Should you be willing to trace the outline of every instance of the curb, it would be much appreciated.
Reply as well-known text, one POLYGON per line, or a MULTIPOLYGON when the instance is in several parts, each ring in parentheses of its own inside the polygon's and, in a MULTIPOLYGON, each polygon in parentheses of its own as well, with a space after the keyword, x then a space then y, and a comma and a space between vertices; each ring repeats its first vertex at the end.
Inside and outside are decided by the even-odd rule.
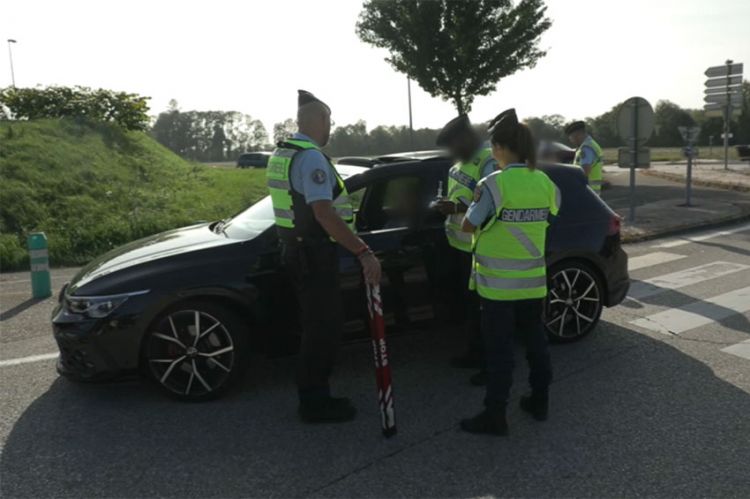
MULTIPOLYGON (((750 184, 747 185, 710 180, 704 180, 693 177, 692 184, 702 186, 722 189, 740 192, 750 192, 750 184)), ((661 172, 653 170, 644 170, 640 173, 646 175, 673 181, 685 183, 686 179, 684 175, 666 172, 661 172)))
POLYGON ((622 241, 623 244, 631 244, 656 239, 663 237, 678 235, 686 233, 698 229, 711 229, 743 222, 750 221, 750 213, 744 213, 742 214, 696 224, 686 224, 678 226, 662 231, 628 236, 623 234, 622 241))

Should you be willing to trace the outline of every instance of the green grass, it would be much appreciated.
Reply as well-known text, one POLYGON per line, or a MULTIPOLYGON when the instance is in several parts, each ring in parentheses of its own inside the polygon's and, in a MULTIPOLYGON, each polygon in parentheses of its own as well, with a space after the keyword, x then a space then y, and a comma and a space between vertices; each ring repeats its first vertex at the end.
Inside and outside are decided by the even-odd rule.
POLYGON ((77 265, 123 243, 161 231, 202 221, 224 218, 250 205, 266 193, 263 170, 212 168, 183 160, 143 133, 124 131, 114 126, 69 120, 41 120, 22 122, 0 121, 0 269, 5 270, 28 268, 25 238, 30 232, 43 231, 48 236, 51 264, 56 265, 77 265))
MULTIPOLYGON (((685 161, 685 157, 682 153, 682 148, 674 147, 651 147, 651 161, 685 161)), ((723 147, 715 145, 711 148, 703 146, 699 146, 699 159, 710 159, 723 160, 724 156, 723 147)), ((617 162, 618 154, 618 148, 604 148, 603 155, 605 162, 609 163, 613 163, 617 162)), ((738 160, 737 150, 734 146, 730 146, 729 151, 729 156, 730 160, 738 160)))

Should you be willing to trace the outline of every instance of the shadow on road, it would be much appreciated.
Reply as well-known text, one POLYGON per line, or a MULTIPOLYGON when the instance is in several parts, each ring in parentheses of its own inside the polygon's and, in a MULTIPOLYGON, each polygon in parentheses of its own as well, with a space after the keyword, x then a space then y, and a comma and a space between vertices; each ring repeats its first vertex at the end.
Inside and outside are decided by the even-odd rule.
MULTIPOLYGON (((355 345, 344 349, 336 385, 337 391, 353 395, 361 413, 355 422, 336 426, 304 426, 296 418, 291 359, 258 362, 241 390, 227 398, 210 403, 186 404, 169 400, 140 383, 109 385, 77 385, 59 378, 26 409, 9 434, 0 463, 0 496, 144 497, 324 496, 339 497, 512 495, 517 496, 737 496, 748 490, 746 465, 750 458, 750 395, 717 377, 709 367, 667 344, 605 322, 599 331, 581 343, 553 347, 556 373, 551 421, 541 424, 528 420, 513 406, 510 413, 512 435, 507 439, 485 438, 459 433, 456 422, 479 409, 483 392, 467 385, 468 372, 448 369, 445 362, 462 343, 446 334, 431 332, 400 338, 392 344, 399 435, 387 441, 380 436, 369 345, 355 345)), ((524 388, 525 368, 518 368, 515 399, 524 388)))
POLYGON ((48 298, 29 298, 5 311, 0 313, 0 322, 10 319, 14 317, 20 313, 41 302, 45 301, 48 298))

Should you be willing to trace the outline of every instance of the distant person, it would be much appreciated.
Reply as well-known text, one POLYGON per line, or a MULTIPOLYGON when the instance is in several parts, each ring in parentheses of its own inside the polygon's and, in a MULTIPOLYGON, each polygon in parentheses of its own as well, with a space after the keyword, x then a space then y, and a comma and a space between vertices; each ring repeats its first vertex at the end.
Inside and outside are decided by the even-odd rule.
POLYGON ((598 143, 587 133, 584 121, 575 121, 566 126, 564 131, 572 145, 577 148, 574 160, 574 164, 581 167, 584 171, 588 179, 589 185, 600 197, 603 177, 602 172, 603 161, 602 156, 602 150, 598 143))
POLYGON ((475 417, 461 421, 461 428, 467 432, 500 435, 508 434, 506 410, 510 394, 514 364, 513 339, 517 326, 526 344, 531 394, 521 398, 521 408, 540 421, 547 419, 549 388, 552 372, 546 334, 542 323, 543 302, 547 292, 545 252, 546 248, 546 232, 550 217, 558 213, 560 202, 559 190, 546 174, 536 168, 534 139, 528 127, 519 122, 514 109, 509 109, 497 116, 490 126, 492 151, 502 171, 493 173, 480 182, 462 225, 467 234, 477 234, 474 247, 475 269, 471 284, 481 298, 481 324, 485 355, 487 381, 484 411, 475 417))
POLYGON ((445 230, 448 242, 454 251, 454 261, 459 265, 456 273, 458 278, 454 285, 452 299, 459 316, 468 317, 467 328, 468 347, 466 353, 452 359, 451 364, 458 368, 479 368, 482 362, 481 335, 479 321, 479 300, 475 292, 469 291, 467 285, 470 277, 472 265, 472 235, 461 231, 461 226, 464 215, 470 205, 477 183, 483 178, 495 171, 497 164, 491 153, 491 149, 485 146, 480 136, 472 126, 467 114, 462 114, 447 123, 439 133, 435 144, 446 149, 455 162, 449 172, 447 187, 447 198, 437 203, 436 208, 446 217, 445 230))
POLYGON ((379 283, 381 271, 380 263, 368 246, 354 232, 354 212, 345 184, 329 159, 319 148, 327 144, 331 129, 330 108, 311 93, 300 89, 298 97, 298 132, 285 141, 280 142, 269 160, 267 171, 267 181, 272 201, 276 225, 282 247, 282 265, 293 283, 300 306, 300 316, 303 330, 299 355, 297 379, 300 417, 307 422, 339 422, 353 419, 357 411, 349 399, 331 397, 329 381, 344 323, 339 280, 336 242, 358 257, 368 282, 379 283))

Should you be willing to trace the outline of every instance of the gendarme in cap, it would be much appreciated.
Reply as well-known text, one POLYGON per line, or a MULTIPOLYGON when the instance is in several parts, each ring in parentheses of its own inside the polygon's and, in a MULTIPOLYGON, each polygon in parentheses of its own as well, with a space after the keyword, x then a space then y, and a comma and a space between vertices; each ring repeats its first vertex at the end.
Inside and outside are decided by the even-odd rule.
POLYGON ((330 107, 325 103, 319 99, 313 94, 305 90, 300 89, 298 92, 298 107, 301 107, 305 105, 310 103, 317 102, 325 106, 330 114, 330 107))
POLYGON ((585 130, 585 123, 582 121, 574 121, 570 123, 565 127, 564 132, 566 135, 570 135, 574 132, 581 130, 585 130))
POLYGON ((446 123, 446 124, 439 133, 436 140, 436 145, 440 147, 447 147, 453 139, 468 131, 473 130, 467 114, 464 113, 446 123))

